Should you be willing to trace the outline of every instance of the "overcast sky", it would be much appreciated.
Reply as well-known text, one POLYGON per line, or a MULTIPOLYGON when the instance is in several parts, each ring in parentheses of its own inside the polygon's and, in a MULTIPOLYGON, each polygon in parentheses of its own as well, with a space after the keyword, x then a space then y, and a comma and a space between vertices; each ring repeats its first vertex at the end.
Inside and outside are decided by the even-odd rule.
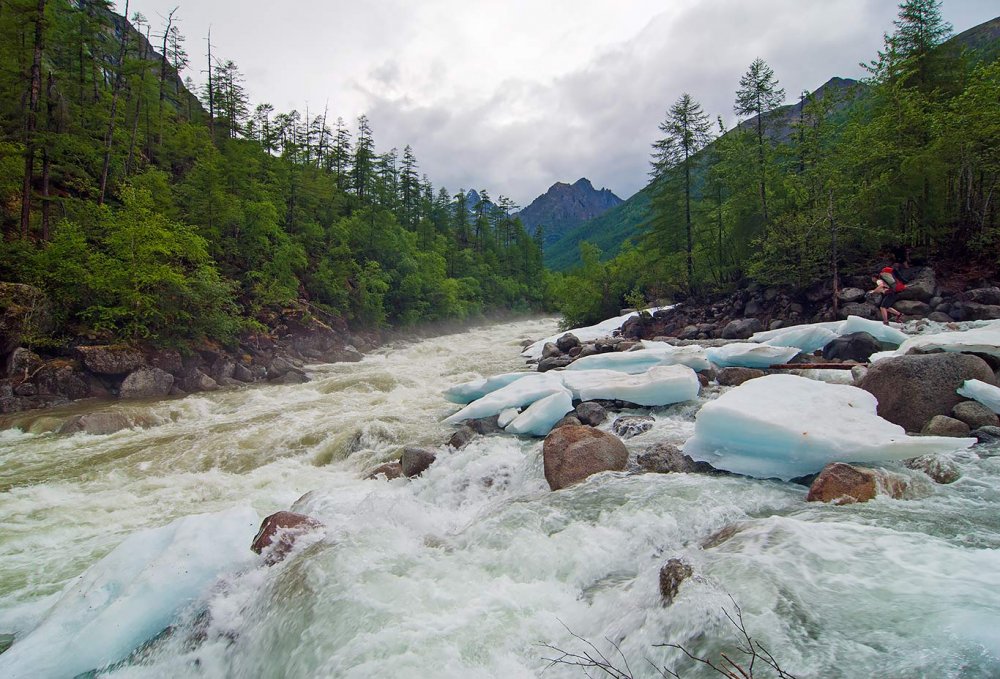
MULTIPOLYGON (((557 181, 573 182, 582 176, 626 199, 648 182, 649 149, 667 108, 684 92, 689 92, 709 114, 733 123, 732 104, 739 79, 756 56, 769 62, 790 100, 835 76, 860 77, 859 62, 873 59, 897 13, 893 0, 447 0, 300 0, 278 3, 261 0, 131 0, 130 12, 141 11, 155 28, 175 5, 192 63, 188 74, 201 83, 207 30, 211 24, 214 56, 235 61, 244 73, 253 105, 267 100, 280 111, 320 113, 328 103, 330 121, 342 116, 353 130, 358 114, 368 114, 378 152, 411 144, 420 167, 437 187, 487 189, 492 196, 507 195, 523 207, 557 181)), ((943 13, 957 33, 1000 14, 997 0, 944 0, 943 13)))

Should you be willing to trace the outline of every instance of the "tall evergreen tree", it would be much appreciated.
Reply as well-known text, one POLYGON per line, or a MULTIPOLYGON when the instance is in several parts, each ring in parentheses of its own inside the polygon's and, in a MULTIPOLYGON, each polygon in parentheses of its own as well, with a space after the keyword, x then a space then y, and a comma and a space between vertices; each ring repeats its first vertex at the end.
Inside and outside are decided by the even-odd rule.
POLYGON ((679 171, 683 177, 684 220, 686 240, 686 282, 689 289, 694 284, 694 272, 693 259, 694 241, 691 210, 692 194, 691 175, 694 155, 709 143, 711 126, 709 119, 700 106, 688 93, 683 93, 668 111, 666 119, 660 124, 659 129, 665 136, 653 144, 653 179, 655 190, 653 201, 654 223, 662 223, 669 219, 664 203, 673 199, 668 180, 671 172, 679 171))
POLYGON ((755 116, 754 125, 756 133, 757 165, 762 219, 765 225, 768 223, 767 184, 767 159, 768 155, 765 139, 766 115, 784 102, 784 90, 779 87, 773 71, 764 60, 758 57, 752 63, 740 81, 736 96, 734 110, 737 116, 755 116))

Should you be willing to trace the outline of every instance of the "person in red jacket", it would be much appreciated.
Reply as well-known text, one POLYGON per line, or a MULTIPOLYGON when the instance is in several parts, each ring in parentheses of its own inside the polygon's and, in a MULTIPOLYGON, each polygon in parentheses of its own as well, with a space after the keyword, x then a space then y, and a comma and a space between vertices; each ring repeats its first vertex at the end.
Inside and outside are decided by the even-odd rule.
POLYGON ((871 276, 876 287, 871 291, 881 293, 882 297, 879 307, 884 324, 889 325, 888 314, 892 313, 897 321, 903 319, 903 314, 891 306, 896 302, 898 293, 905 289, 906 285, 902 277, 894 266, 886 266, 878 274, 871 276))

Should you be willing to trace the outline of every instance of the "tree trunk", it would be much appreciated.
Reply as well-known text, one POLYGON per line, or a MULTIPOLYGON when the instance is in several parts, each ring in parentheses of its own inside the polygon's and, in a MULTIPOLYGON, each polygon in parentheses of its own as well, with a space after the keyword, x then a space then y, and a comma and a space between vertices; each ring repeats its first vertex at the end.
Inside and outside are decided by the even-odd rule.
POLYGON ((103 205, 106 196, 107 180, 109 171, 114 132, 116 112, 127 51, 128 19, 129 0, 126 0, 124 12, 124 21, 119 58, 118 69, 112 90, 112 101, 105 144, 105 151, 100 180, 98 205, 103 205))
POLYGON ((20 226, 20 234, 22 239, 27 239, 30 225, 30 218, 33 171, 35 151, 35 136, 37 120, 38 105, 41 87, 41 65, 43 49, 44 29, 44 16, 46 0, 38 0, 35 23, 33 56, 30 74, 30 82, 25 124, 25 165, 22 189, 22 198, 20 226))

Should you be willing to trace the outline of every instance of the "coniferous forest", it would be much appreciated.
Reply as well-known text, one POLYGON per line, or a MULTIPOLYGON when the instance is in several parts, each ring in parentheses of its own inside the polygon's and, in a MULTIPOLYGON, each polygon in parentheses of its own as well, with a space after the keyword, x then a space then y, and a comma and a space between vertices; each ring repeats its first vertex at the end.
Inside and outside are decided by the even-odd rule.
POLYGON ((776 74, 763 59, 756 59, 740 79, 732 110, 739 123, 727 132, 721 118, 707 111, 688 93, 678 93, 660 125, 660 139, 653 145, 651 183, 621 208, 644 214, 633 237, 610 260, 592 243, 582 242, 578 268, 554 278, 555 299, 572 326, 612 316, 620 307, 658 298, 696 297, 730 290, 749 282, 797 288, 847 272, 867 271, 879 261, 917 257, 925 261, 958 261, 996 273, 1000 240, 1000 49, 1000 18, 953 38, 937 0, 904 0, 879 52, 863 64, 868 76, 858 83, 835 78, 815 92, 787 97, 776 74), (788 98, 799 100, 797 104, 781 106, 788 98))
POLYGON ((345 121, 332 110, 278 112, 270 104, 249 102, 240 68, 208 43, 207 59, 188 44, 173 15, 155 23, 134 12, 125 23, 105 0, 1 0, 0 13, 0 280, 35 285, 50 297, 57 328, 49 342, 76 335, 174 345, 197 339, 231 340, 244 330, 258 328, 262 310, 298 300, 359 327, 404 326, 424 321, 467 318, 493 309, 530 309, 542 303, 542 264, 539 243, 523 229, 510 200, 479 191, 482 200, 470 205, 464 188, 453 195, 422 173, 412 148, 379 150, 368 118, 345 121), (204 71, 208 82, 198 89, 184 71, 204 71))

